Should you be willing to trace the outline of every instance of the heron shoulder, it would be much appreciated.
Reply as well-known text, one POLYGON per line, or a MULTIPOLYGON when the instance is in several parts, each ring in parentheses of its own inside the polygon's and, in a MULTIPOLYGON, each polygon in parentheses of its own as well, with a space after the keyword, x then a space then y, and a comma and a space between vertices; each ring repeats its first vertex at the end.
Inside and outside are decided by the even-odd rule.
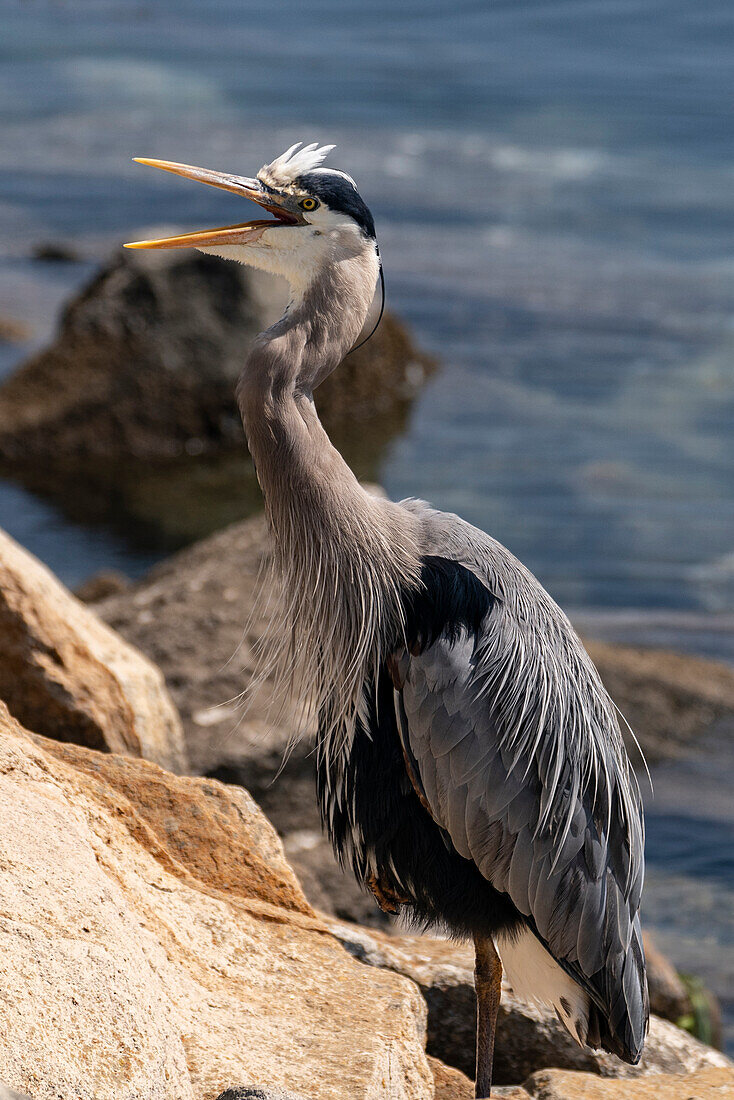
MULTIPOLYGON (((575 635, 561 630, 554 615, 534 606, 530 616, 506 592, 501 597, 456 559, 426 555, 423 573, 425 591, 406 605, 407 652, 391 667, 401 741, 420 796, 461 857, 471 860, 494 889, 508 895, 542 946, 588 997, 561 1019, 582 1042, 595 1040, 631 1062, 638 1060, 647 1021, 645 971, 637 918, 643 875, 643 830, 639 790, 624 749, 613 705, 575 635)), ((552 967, 552 1003, 561 1005, 562 975, 552 967)), ((448 523, 454 553, 457 547, 456 530, 448 523)))
MULTIPOLYGON (((545 791, 541 826, 556 815, 561 840, 572 825, 572 806, 585 789, 594 789, 596 813, 608 815, 613 802, 618 811, 621 836, 630 855, 620 873, 634 894, 641 885, 644 837, 639 787, 625 750, 616 708, 586 650, 565 614, 530 572, 499 542, 454 514, 439 512, 420 500, 400 502, 418 521, 418 545, 426 560, 443 559, 472 574, 487 592, 487 612, 470 639, 471 667, 466 669, 466 700, 481 699, 508 767, 523 770, 532 759, 545 791)), ((450 661, 452 639, 449 631, 429 659, 433 662, 450 661)))

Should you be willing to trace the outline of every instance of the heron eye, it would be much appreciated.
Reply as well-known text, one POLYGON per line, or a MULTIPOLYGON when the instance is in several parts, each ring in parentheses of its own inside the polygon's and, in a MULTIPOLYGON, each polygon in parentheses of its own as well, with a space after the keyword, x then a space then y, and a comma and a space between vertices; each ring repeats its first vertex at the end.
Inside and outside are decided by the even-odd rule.
POLYGON ((307 211, 311 211, 316 209, 319 205, 318 201, 312 198, 305 198, 299 202, 300 208, 307 211))

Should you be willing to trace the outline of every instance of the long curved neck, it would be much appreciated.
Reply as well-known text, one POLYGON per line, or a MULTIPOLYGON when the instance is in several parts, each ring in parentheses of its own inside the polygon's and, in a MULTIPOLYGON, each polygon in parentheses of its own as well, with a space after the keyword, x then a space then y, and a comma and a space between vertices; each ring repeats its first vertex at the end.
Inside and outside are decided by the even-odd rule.
POLYGON ((402 592, 418 583, 419 565, 413 518, 403 509, 366 492, 329 439, 318 418, 311 393, 317 384, 337 366, 360 332, 372 298, 377 275, 375 246, 366 243, 363 251, 328 266, 288 308, 283 318, 257 339, 238 384, 238 398, 249 445, 265 499, 267 513, 275 541, 275 562, 283 584, 283 617, 291 639, 289 652, 273 660, 276 675, 287 667, 299 681, 305 680, 317 706, 347 718, 355 712, 364 679, 373 673, 383 647, 401 626, 402 592))
POLYGON ((360 333, 373 296, 379 268, 374 243, 361 238, 349 241, 332 263, 325 264, 305 288, 293 289, 294 296, 281 320, 257 338, 240 378, 237 393, 248 443, 265 497, 267 509, 277 538, 282 532, 281 514, 296 495, 339 489, 343 497, 365 494, 322 428, 313 404, 313 390, 341 361, 360 333))

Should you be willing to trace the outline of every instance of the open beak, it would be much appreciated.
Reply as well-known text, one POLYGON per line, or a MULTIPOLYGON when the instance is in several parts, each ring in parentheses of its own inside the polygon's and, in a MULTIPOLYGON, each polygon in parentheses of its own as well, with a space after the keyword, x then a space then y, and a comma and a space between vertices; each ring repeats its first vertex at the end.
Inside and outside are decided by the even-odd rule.
POLYGON ((295 225, 299 223, 298 217, 279 206, 274 196, 266 191, 258 180, 167 161, 143 158, 134 158, 136 162, 154 167, 229 191, 253 201, 274 215, 274 219, 261 219, 154 240, 137 241, 126 244, 126 248, 147 249, 178 248, 252 243, 260 237, 264 229, 287 225, 295 225))

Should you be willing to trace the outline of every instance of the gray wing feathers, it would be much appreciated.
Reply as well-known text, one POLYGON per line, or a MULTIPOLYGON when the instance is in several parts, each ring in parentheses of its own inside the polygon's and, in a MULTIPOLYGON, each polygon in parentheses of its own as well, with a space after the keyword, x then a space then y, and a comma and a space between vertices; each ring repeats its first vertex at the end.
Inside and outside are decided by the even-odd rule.
POLYGON ((542 665, 552 673, 533 679, 525 638, 521 659, 513 661, 511 633, 505 641, 509 649, 501 675, 487 675, 489 653, 496 658, 503 641, 491 635, 502 627, 491 612, 478 639, 463 631, 453 643, 443 636, 419 656, 410 657, 401 700, 402 734, 408 739, 433 816, 462 856, 472 859, 495 888, 509 894, 519 911, 530 919, 555 958, 586 987, 602 1011, 625 1028, 631 1014, 635 1036, 624 1039, 633 1047, 642 1045, 646 998, 629 948, 639 929, 636 920, 643 874, 642 839, 639 793, 624 753, 611 702, 605 711, 601 685, 591 681, 590 699, 580 703, 578 683, 584 684, 585 665, 576 663, 553 660, 542 665), (582 710, 575 714, 564 693, 582 710))

